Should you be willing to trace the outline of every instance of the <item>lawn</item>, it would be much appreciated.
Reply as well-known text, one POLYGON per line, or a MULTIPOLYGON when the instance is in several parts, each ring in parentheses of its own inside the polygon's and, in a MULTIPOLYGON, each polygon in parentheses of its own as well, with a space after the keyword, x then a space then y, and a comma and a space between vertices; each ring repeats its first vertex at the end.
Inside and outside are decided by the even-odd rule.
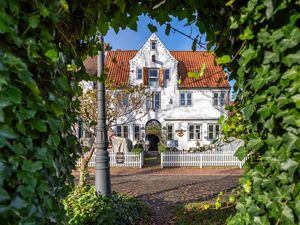
POLYGON ((226 223, 227 218, 228 218, 236 212, 235 206, 224 207, 220 209, 217 210, 213 208, 205 209, 204 208, 202 203, 192 203, 180 206, 176 209, 176 225, 200 225, 198 224, 205 225, 222 225, 226 223))

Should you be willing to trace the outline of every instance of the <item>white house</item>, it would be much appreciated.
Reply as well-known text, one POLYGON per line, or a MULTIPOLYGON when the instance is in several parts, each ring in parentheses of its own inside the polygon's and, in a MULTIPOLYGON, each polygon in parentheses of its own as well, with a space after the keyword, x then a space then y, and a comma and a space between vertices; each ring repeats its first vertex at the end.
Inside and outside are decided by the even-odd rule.
MULTIPOLYGON (((187 150, 192 147, 196 147, 197 142, 203 145, 208 144, 219 136, 220 132, 220 128, 217 123, 220 116, 228 112, 223 108, 228 103, 230 87, 223 69, 214 62, 214 57, 210 52, 176 51, 169 51, 154 33, 152 34, 140 50, 120 51, 122 50, 110 51, 106 54, 106 59, 105 63, 108 70, 108 78, 116 83, 123 83, 135 85, 143 85, 147 86, 152 94, 152 98, 147 100, 144 109, 147 113, 144 117, 136 121, 127 123, 126 125, 117 125, 113 128, 117 136, 129 138, 134 142, 141 140, 148 140, 150 145, 150 150, 157 150, 157 144, 160 138, 153 134, 145 134, 145 128, 151 124, 156 124, 166 129, 168 140, 175 140, 178 144, 178 149, 182 149, 187 150), (204 63, 205 65, 204 75, 197 79, 188 76, 187 72, 198 72, 204 63), (119 63, 113 63, 115 59, 119 63)), ((96 73, 96 59, 94 57, 85 63, 88 72, 96 73)), ((126 121, 126 118, 118 118, 117 123, 126 121)))

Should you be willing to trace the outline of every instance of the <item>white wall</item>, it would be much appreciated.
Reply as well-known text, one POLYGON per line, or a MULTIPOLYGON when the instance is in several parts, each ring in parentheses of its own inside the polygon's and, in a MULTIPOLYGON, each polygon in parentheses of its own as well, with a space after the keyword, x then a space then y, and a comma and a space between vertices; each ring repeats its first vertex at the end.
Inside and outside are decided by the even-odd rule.
MULTIPOLYGON (((204 89, 206 88, 178 90, 177 85, 177 61, 169 52, 155 35, 152 35, 132 60, 130 60, 130 83, 134 85, 142 84, 143 80, 136 80, 136 72, 137 68, 149 67, 156 68, 170 69, 170 80, 166 80, 163 89, 162 87, 150 88, 151 91, 156 91, 161 92, 161 109, 149 110, 146 116, 134 123, 144 126, 149 119, 157 119, 164 127, 168 123, 174 124, 174 130, 182 129, 186 131, 183 137, 179 137, 175 134, 175 139, 177 139, 179 143, 179 148, 187 150, 190 147, 196 147, 196 141, 188 141, 188 124, 193 123, 202 124, 202 137, 201 144, 207 144, 211 142, 206 139, 207 135, 207 123, 217 123, 219 117, 226 112, 223 107, 217 108, 213 106, 213 91, 225 91, 226 93, 225 99, 227 99, 229 93, 229 89, 204 89), (192 106, 186 107, 179 107, 179 101, 180 91, 192 91, 192 106), (157 51, 151 51, 150 49, 150 40, 157 40, 157 51), (157 61, 153 62, 151 57, 154 53, 157 61), (169 103, 172 98, 173 104, 169 103)), ((129 134, 132 140, 133 138, 133 125, 129 123, 129 134)), ((124 118, 118 118, 120 123, 124 118)))

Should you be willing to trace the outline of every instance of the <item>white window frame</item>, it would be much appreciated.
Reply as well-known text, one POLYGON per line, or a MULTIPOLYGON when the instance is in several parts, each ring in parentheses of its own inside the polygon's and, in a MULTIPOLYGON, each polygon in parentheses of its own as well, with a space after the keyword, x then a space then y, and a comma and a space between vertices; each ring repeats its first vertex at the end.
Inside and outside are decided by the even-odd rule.
POLYGON ((118 137, 129 138, 129 126, 127 125, 117 125, 116 128, 116 134, 118 137), (125 126, 127 129, 127 136, 124 134, 126 134, 125 130, 125 126), (120 132, 119 130, 120 127, 120 132))
POLYGON ((149 68, 148 71, 148 80, 149 78, 148 82, 150 87, 158 87, 159 77, 159 72, 157 68, 149 68), (156 76, 153 76, 153 73, 151 76, 151 71, 156 71, 156 76), (151 81, 151 79, 155 79, 155 81, 151 81))
POLYGON ((202 124, 200 123, 192 123, 188 124, 188 140, 200 140, 201 142, 202 138, 202 124), (190 127, 193 127, 193 131, 191 131, 190 127), (192 136, 191 138, 191 134, 192 132, 192 136), (196 127, 199 126, 199 128, 196 127))
POLYGON ((174 124, 167 124, 166 126, 167 140, 174 140, 174 124), (171 127, 171 132, 169 132, 169 127, 171 127), (169 138, 169 134, 171 137, 172 138, 169 138))
POLYGON ((155 40, 151 40, 150 43, 150 50, 152 51, 156 51, 157 49, 157 41, 155 40), (154 44, 155 45, 153 45, 153 44, 154 44), (154 46, 154 49, 153 47, 154 46))
POLYGON ((129 106, 129 95, 128 94, 124 94, 124 97, 122 101, 123 106, 129 106))
POLYGON ((164 79, 166 80, 170 80, 170 69, 164 69, 164 79), (167 73, 168 74, 168 78, 167 75, 167 73), (167 72, 168 70, 168 73, 167 72))
POLYGON ((148 110, 152 108, 152 100, 150 96, 147 96, 145 101, 146 109, 148 110))
POLYGON ((182 107, 191 107, 193 104, 193 96, 191 91, 180 91, 179 96, 179 106, 182 107), (188 95, 190 95, 190 104, 188 104, 188 95), (183 95, 183 100, 182 98, 183 95))
POLYGON ((226 92, 224 91, 214 91, 212 95, 212 105, 215 107, 221 107, 225 106, 226 100, 225 101, 226 96, 226 92))
POLYGON ((138 141, 142 140, 141 139, 141 125, 139 124, 133 124, 133 140, 138 141), (138 127, 138 133, 137 133, 135 128, 138 127), (136 136, 137 134, 138 138, 136 136))
POLYGON ((143 76, 143 72, 142 68, 137 68, 136 71, 136 78, 137 80, 141 80, 143 76))
POLYGON ((152 106, 153 104, 153 109, 160 109, 161 107, 161 92, 153 92, 153 99, 152 106), (158 101, 158 105, 156 105, 156 101, 157 99, 158 101), (157 95, 159 97, 156 99, 157 95))
POLYGON ((207 136, 208 140, 214 140, 218 138, 219 138, 221 131, 221 126, 219 124, 215 123, 209 123, 207 127, 207 136), (213 129, 212 132, 212 137, 210 137, 210 127, 211 125, 213 129), (218 129, 216 128, 217 126, 218 128, 218 129))

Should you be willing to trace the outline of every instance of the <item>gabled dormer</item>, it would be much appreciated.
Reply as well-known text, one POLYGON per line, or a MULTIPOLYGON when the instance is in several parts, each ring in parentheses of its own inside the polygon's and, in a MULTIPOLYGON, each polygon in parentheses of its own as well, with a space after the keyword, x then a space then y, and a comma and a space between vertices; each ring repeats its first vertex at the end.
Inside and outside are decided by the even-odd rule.
POLYGON ((155 34, 153 33, 148 39, 142 47, 133 58, 129 61, 130 65, 130 84, 144 84, 145 86, 149 86, 156 89, 156 86, 163 87, 165 86, 166 80, 176 79, 177 78, 171 74, 177 74, 177 67, 178 61, 173 57, 169 51, 155 34))

